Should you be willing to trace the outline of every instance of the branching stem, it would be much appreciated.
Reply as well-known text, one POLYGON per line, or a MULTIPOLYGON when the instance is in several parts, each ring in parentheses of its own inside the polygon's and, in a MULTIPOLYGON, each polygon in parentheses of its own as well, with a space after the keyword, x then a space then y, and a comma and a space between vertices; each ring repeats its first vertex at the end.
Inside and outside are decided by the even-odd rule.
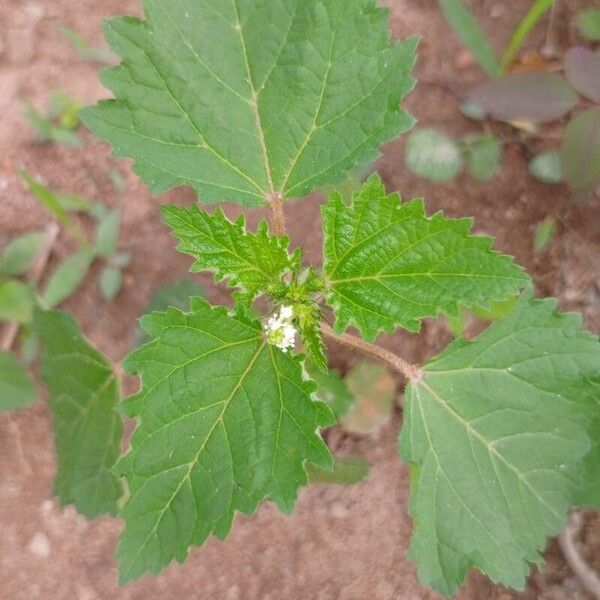
POLYGON ((321 323, 321 330, 325 336, 337 342, 359 350, 366 354, 374 357, 412 381, 418 381, 422 376, 422 371, 418 366, 405 361, 393 353, 379 346, 365 341, 358 337, 347 334, 338 335, 327 323, 321 323))
MULTIPOLYGON (((347 334, 338 335, 327 323, 323 322, 321 325, 321 330, 325 336, 339 343, 361 351, 379 360, 412 381, 418 381, 422 376, 422 371, 419 367, 404 360, 391 352, 380 347, 374 344, 369 343, 358 337, 347 334)), ((270 212, 270 220, 273 233, 278 236, 286 235, 286 228, 284 210, 284 200, 281 193, 268 195, 267 199, 270 212)))

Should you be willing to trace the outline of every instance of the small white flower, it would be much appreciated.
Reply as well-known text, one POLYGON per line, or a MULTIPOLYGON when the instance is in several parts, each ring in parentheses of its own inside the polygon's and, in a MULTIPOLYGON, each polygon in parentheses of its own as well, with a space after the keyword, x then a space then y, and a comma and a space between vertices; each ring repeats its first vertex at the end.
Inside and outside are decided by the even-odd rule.
POLYGON ((264 326, 268 342, 286 352, 295 346, 297 331, 293 324, 293 307, 289 306, 281 306, 279 313, 269 318, 264 326))

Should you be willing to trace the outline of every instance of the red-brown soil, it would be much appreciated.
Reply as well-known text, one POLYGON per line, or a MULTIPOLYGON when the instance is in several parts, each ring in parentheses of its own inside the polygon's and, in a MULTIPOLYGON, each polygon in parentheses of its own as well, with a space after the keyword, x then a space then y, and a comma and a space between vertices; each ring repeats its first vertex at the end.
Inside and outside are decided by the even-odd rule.
MULTIPOLYGON (((287 518, 267 503, 252 517, 238 517, 227 541, 210 540, 204 547, 192 550, 188 562, 124 587, 117 586, 114 551, 121 524, 110 517, 88 523, 71 509, 61 510, 51 493, 55 466, 50 417, 43 399, 29 409, 0 419, 0 600, 81 600, 236 599, 408 600, 440 597, 418 583, 414 566, 405 558, 411 527, 407 512, 409 473, 395 454, 395 438, 402 422, 399 410, 372 438, 352 437, 336 430, 327 438, 335 453, 361 455, 374 464, 367 480, 353 487, 312 487, 302 490, 294 516, 287 518)), ((112 160, 108 147, 85 133, 81 150, 34 142, 32 131, 22 117, 21 96, 42 107, 53 89, 61 89, 87 103, 107 94, 97 81, 94 65, 80 61, 56 29, 66 23, 99 45, 102 18, 115 14, 140 14, 140 0, 2 0, 0 8, 0 247, 13 235, 45 225, 48 217, 26 191, 17 174, 22 166, 55 188, 89 196, 121 209, 124 221, 122 246, 134 253, 123 290, 113 304, 101 301, 92 276, 64 308, 73 311, 89 338, 117 362, 129 351, 136 319, 156 287, 184 276, 190 260, 174 251, 174 244, 156 209, 163 202, 192 202, 193 194, 183 189, 154 199, 130 171, 127 162, 112 160), (116 193, 106 173, 117 166, 127 181, 126 192, 116 193)), ((527 175, 527 153, 545 147, 545 142, 508 146, 500 175, 486 185, 463 176, 455 184, 434 186, 407 173, 403 163, 404 139, 386 146, 378 168, 390 190, 400 190, 404 197, 424 196, 430 213, 442 209, 450 216, 474 216, 476 231, 496 236, 496 248, 513 255, 534 275, 537 294, 558 296, 562 309, 581 311, 587 328, 600 333, 600 201, 581 206, 572 203, 565 187, 537 184, 527 175), (547 216, 557 218, 559 231, 548 253, 535 257, 531 242, 536 225, 547 216)), ((478 128, 458 114, 458 96, 482 76, 444 23, 434 0, 390 0, 394 36, 422 36, 416 73, 421 82, 407 104, 422 124, 431 124, 457 135, 478 128)), ((546 567, 532 575, 526 591, 521 595, 493 585, 478 573, 471 576, 459 599, 586 599, 553 541, 548 547, 546 567)), ((319 195, 288 205, 292 242, 306 248, 309 262, 320 262, 319 195)), ((401 333, 380 338, 381 343, 412 361, 421 361, 439 350, 451 339, 442 320, 427 322, 420 337, 401 333)), ((471 0, 496 44, 499 48, 524 11, 523 0, 471 0)), ((595 2, 564 1, 557 17, 558 43, 564 50, 574 35, 568 21, 577 9, 595 2)), ((584 552, 600 568, 600 532, 593 516, 587 526, 584 552)), ((360 357, 334 345, 331 349, 333 363, 344 371, 360 357)), ((205 277, 200 277, 212 302, 227 302, 227 294, 205 277)), ((51 261, 57 262, 71 247, 67 236, 61 236, 51 261)), ((254 224, 263 212, 251 211, 250 224, 254 224)), ((529 43, 539 45, 543 31, 529 43)))

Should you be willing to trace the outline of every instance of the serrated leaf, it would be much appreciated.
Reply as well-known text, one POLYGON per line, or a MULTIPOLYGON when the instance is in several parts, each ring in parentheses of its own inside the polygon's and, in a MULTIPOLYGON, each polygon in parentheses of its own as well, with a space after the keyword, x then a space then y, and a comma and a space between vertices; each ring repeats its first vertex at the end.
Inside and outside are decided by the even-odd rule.
POLYGON ((420 129, 411 134, 408 141, 405 154, 406 167, 415 174, 433 181, 442 183, 454 180, 459 174, 462 164, 462 156, 459 148, 454 141, 437 130, 431 129, 420 129))
POLYGON ((73 294, 81 284, 89 271, 95 257, 95 249, 87 247, 74 253, 65 259, 55 270, 51 276, 41 296, 42 305, 47 308, 53 308, 59 305, 73 294))
POLYGON ((112 266, 105 266, 100 274, 98 282, 102 297, 108 302, 112 302, 120 292, 122 285, 122 272, 119 268, 112 266))
POLYGON ((89 344, 70 315, 58 311, 48 312, 36 311, 34 323, 35 330, 41 338, 43 346, 42 372, 44 380, 50 392, 49 403, 54 423, 54 438, 58 461, 58 470, 55 481, 55 492, 63 505, 73 504, 80 513, 90 518, 106 513, 116 514, 118 502, 123 492, 122 485, 110 471, 119 454, 122 435, 121 419, 117 411, 119 399, 119 384, 110 364, 106 358, 89 344))
POLYGON ((591 9, 584 10, 579 13, 577 17, 577 24, 580 34, 585 38, 589 40, 600 40, 600 8, 589 8, 591 9))
POLYGON ((399 449, 403 459, 413 464, 410 509, 415 526, 409 555, 417 562, 420 579, 448 596, 454 593, 471 567, 477 567, 495 581, 522 590, 531 563, 540 563, 547 536, 556 534, 566 522, 566 512, 572 504, 584 472, 584 459, 590 447, 588 429, 600 406, 600 344, 597 338, 582 331, 579 316, 555 314, 556 302, 531 300, 531 291, 524 294, 513 312, 494 324, 472 342, 458 340, 425 367, 422 378, 409 385, 399 449))
POLYGON ((310 378, 318 385, 315 394, 319 399, 326 403, 333 413, 338 421, 342 417, 347 414, 355 402, 355 399, 343 378, 331 369, 326 372, 313 365, 307 360, 306 367, 310 378))
POLYGON ((553 150, 539 154, 532 159, 529 164, 529 170, 532 176, 545 183, 560 183, 564 180, 561 155, 560 151, 553 150))
POLYGON ((468 139, 467 162, 470 174, 477 180, 483 182, 489 181, 496 173, 500 167, 500 162, 502 154, 502 146, 498 138, 491 134, 483 134, 472 139, 468 139))
POLYGON ((0 281, 0 320, 13 321, 21 324, 30 322, 33 314, 34 298, 31 290, 29 286, 17 280, 8 280, 6 281, 0 281))
POLYGON ((356 165, 376 159, 379 145, 411 127, 413 119, 400 109, 400 102, 413 86, 409 73, 415 60, 415 40, 391 44, 386 11, 377 7, 373 0, 273 0, 266 2, 195 0, 145 0, 145 21, 130 17, 108 20, 104 31, 110 45, 123 59, 122 65, 104 72, 101 80, 117 97, 82 111, 82 119, 97 136, 112 143, 117 155, 135 158, 137 172, 156 193, 184 183, 194 187, 204 202, 232 201, 247 205, 263 205, 269 195, 280 193, 285 197, 300 197, 325 184, 340 180, 356 165))
POLYGON ((461 40, 477 61, 482 68, 488 75, 493 76, 497 75, 499 71, 499 65, 494 52, 489 41, 476 18, 462 0, 438 0, 438 3, 447 21, 461 40))
POLYGON ((121 224, 121 216, 118 210, 114 210, 107 213, 99 222, 96 234, 96 248, 98 255, 107 258, 112 256, 117 249, 121 224))
POLYGON ((46 237, 44 233, 36 232, 31 232, 18 237, 12 240, 3 250, 0 260, 0 276, 17 276, 25 274, 35 263, 44 245, 46 237))
POLYGON ((214 272, 216 281, 227 280, 230 285, 240 288, 240 298, 247 304, 279 282, 285 272, 295 270, 299 259, 299 254, 289 255, 288 250, 289 241, 287 237, 270 236, 266 221, 260 222, 256 233, 247 233, 243 216, 234 222, 229 221, 219 208, 212 215, 202 210, 197 206, 193 205, 189 207, 167 206, 162 207, 163 217, 172 230, 174 236, 181 240, 177 250, 192 255, 196 260, 190 271, 197 272, 207 270, 214 272))
POLYGON ((319 306, 313 302, 308 302, 303 304, 295 305, 294 310, 295 319, 306 350, 313 364, 322 371, 327 371, 328 362, 326 354, 326 350, 321 329, 321 322, 323 318, 322 312, 319 306))
POLYGON ((361 361, 346 375, 345 382, 354 400, 350 410, 338 420, 345 431, 365 435, 375 432, 390 416, 396 394, 396 383, 384 365, 367 361, 361 361))
POLYGON ((565 59, 565 73, 568 81, 580 94, 600 104, 600 54, 583 47, 575 47, 568 50, 565 59))
POLYGON ((371 465, 368 461, 357 457, 336 457, 333 463, 333 470, 320 469, 312 465, 307 465, 307 470, 310 484, 333 485, 343 485, 347 486, 356 484, 364 479, 368 476, 371 465))
POLYGON ((565 181, 573 191, 577 200, 582 201, 587 201, 600 181, 600 108, 591 108, 580 113, 570 121, 565 131, 561 148, 561 161, 565 181))
POLYGON ((10 411, 25 408, 35 401, 36 397, 36 391, 35 384, 24 367, 20 364, 12 353, 0 349, 0 411, 10 411))
POLYGON ((438 213, 432 217, 426 217, 422 200, 402 202, 398 194, 386 195, 380 179, 373 175, 348 207, 339 196, 333 193, 323 210, 325 246, 325 272, 329 287, 328 301, 334 309, 338 333, 354 323, 366 339, 372 339, 381 331, 392 331, 399 325, 411 331, 418 331, 423 318, 443 313, 456 316, 459 302, 468 307, 487 307, 492 300, 500 300, 527 284, 529 280, 520 267, 513 264, 512 259, 491 250, 491 238, 470 235, 472 222, 468 219, 449 219, 438 213))
POLYGON ((303 463, 308 460, 321 468, 331 468, 331 457, 317 430, 332 423, 334 417, 324 403, 311 399, 314 384, 303 380, 299 359, 282 352, 263 341, 261 324, 241 315, 230 317, 223 308, 213 308, 204 300, 197 298, 192 301, 191 312, 186 314, 174 309, 144 317, 141 322, 154 340, 136 351, 126 360, 126 368, 142 377, 142 389, 125 403, 126 414, 138 418, 139 426, 131 440, 131 448, 116 467, 128 479, 130 498, 122 513, 126 524, 119 546, 120 577, 122 581, 133 579, 148 571, 156 573, 173 560, 184 561, 190 545, 200 545, 212 533, 223 539, 230 529, 235 510, 251 514, 263 498, 269 498, 287 513, 293 508, 299 486, 308 483, 303 463))
POLYGON ((481 107, 494 117, 500 119, 508 121, 521 121, 531 123, 541 123, 554 120, 565 115, 577 105, 578 97, 561 75, 553 73, 526 72, 509 75, 494 79, 475 88, 469 96, 469 101, 481 107))

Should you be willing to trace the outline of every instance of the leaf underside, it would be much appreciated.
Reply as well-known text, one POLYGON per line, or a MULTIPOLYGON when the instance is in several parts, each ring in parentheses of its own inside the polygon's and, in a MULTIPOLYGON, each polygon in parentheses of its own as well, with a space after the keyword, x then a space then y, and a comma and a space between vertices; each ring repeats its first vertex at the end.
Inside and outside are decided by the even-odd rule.
POLYGON ((371 162, 378 156, 378 146, 412 127, 413 119, 400 109, 400 101, 414 86, 409 74, 415 60, 416 40, 390 43, 386 12, 370 0, 144 0, 145 22, 128 16, 106 22, 105 35, 112 48, 123 58, 122 64, 103 73, 102 81, 116 96, 82 112, 82 120, 99 137, 111 143, 117 156, 134 157, 136 171, 155 193, 186 183, 194 187, 204 202, 232 201, 247 205, 262 205, 270 194, 281 193, 285 197, 302 197, 323 184, 337 182, 356 165, 371 162))
POLYGON ((566 522, 566 511, 583 496, 581 486, 587 472, 598 471, 598 455, 590 456, 589 431, 598 419, 600 402, 600 344, 597 338, 582 331, 578 315, 555 313, 556 302, 531 300, 531 292, 525 292, 513 312, 491 326, 473 342, 459 340, 426 366, 422 379, 409 387, 399 448, 402 459, 414 464, 410 508, 415 523, 410 555, 417 563, 421 580, 448 595, 453 594, 471 567, 477 567, 495 581, 522 590, 531 562, 540 563, 547 536, 557 533, 566 522))
POLYGON ((223 539, 230 529, 235 511, 252 513, 262 499, 270 499, 287 513, 293 508, 299 486, 308 483, 304 463, 309 461, 321 468, 331 468, 332 459, 318 432, 319 428, 331 424, 334 418, 326 405, 311 398, 315 385, 304 380, 299 359, 283 353, 263 340, 260 325, 241 315, 231 316, 222 308, 214 308, 201 298, 194 298, 188 314, 172 308, 167 313, 154 313, 141 320, 153 340, 130 355, 126 362, 127 369, 141 376, 143 384, 140 392, 126 401, 124 410, 139 421, 128 452, 115 467, 128 480, 130 497, 122 513, 126 524, 119 546, 120 578, 125 582, 147 571, 157 573, 173 559, 184 561, 191 545, 200 545, 211 533, 223 539))
POLYGON ((271 286, 280 282, 284 273, 295 269, 299 258, 298 254, 291 256, 288 252, 289 240, 285 237, 275 237, 269 235, 267 223, 261 220, 256 234, 246 232, 244 216, 233 223, 228 220, 219 208, 211 215, 194 205, 188 208, 177 206, 163 206, 162 211, 163 217, 172 229, 173 235, 180 240, 179 251, 189 254, 196 259, 191 271, 214 271, 217 281, 227 279, 230 284, 240 288, 239 298, 249 303, 257 296, 268 291, 271 286))
POLYGON ((43 342, 43 378, 50 391, 49 403, 54 423, 54 436, 58 461, 58 470, 55 481, 55 491, 63 505, 74 504, 80 513, 90 518, 106 513, 116 514, 118 502, 123 492, 122 486, 111 470, 119 455, 122 435, 122 422, 117 410, 119 399, 119 384, 109 362, 85 340, 71 316, 57 311, 47 312, 37 311, 33 326, 43 342))
POLYGON ((428 219, 421 199, 402 203, 398 194, 387 195, 378 176, 372 176, 348 207, 337 193, 332 194, 323 210, 325 238, 325 270, 330 290, 328 300, 335 310, 337 331, 342 331, 351 324, 355 324, 366 339, 372 339, 381 331, 392 331, 399 325, 411 331, 419 331, 421 319, 442 313, 457 316, 459 303, 472 307, 487 308, 492 300, 504 299, 528 283, 529 278, 510 258, 492 251, 490 238, 470 235, 471 219, 447 219, 440 212, 428 219))

